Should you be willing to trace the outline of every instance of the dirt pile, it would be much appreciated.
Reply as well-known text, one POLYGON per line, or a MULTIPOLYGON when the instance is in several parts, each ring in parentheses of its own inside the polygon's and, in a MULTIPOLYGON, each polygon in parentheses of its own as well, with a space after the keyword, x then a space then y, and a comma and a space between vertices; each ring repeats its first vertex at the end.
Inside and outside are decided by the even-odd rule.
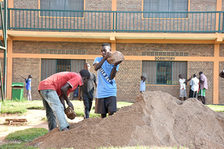
POLYGON ((146 92, 143 96, 143 100, 140 100, 131 106, 120 109, 117 113, 110 117, 104 118, 106 119, 96 118, 88 119, 78 123, 71 125, 71 130, 65 132, 61 132, 55 130, 42 137, 38 138, 29 144, 44 148, 54 148, 71 147, 83 149, 84 148, 93 148, 105 146, 134 146, 138 145, 151 146, 180 146, 180 145, 194 149, 208 149, 213 148, 220 149, 224 149, 224 115, 221 113, 217 113, 211 110, 196 99, 189 99, 183 102, 179 101, 177 98, 173 97, 167 93, 158 91, 154 92, 146 92))

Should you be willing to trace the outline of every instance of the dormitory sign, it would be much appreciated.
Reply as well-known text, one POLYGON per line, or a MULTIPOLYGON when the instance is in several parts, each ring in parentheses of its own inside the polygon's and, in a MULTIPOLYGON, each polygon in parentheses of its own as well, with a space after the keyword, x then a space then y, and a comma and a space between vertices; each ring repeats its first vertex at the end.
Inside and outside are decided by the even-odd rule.
POLYGON ((155 56, 155 60, 158 61, 165 60, 163 61, 168 61, 175 60, 175 57, 165 56, 155 56))

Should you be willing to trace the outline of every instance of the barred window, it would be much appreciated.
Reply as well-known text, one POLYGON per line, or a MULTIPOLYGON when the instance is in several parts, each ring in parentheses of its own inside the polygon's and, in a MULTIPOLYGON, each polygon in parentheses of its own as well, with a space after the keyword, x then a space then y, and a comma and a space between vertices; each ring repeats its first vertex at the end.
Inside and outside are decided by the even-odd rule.
POLYGON ((83 17, 83 12, 79 12, 85 10, 84 9, 84 0, 51 0, 40 0, 40 9, 55 10, 61 10, 63 11, 41 11, 40 14, 42 16, 46 16, 63 17, 83 17), (65 11, 62 10, 77 10, 78 12, 65 11))
POLYGON ((166 13, 169 12, 176 12, 180 11, 183 12, 187 12, 188 10, 188 0, 144 0, 143 7, 144 14, 144 18, 185 18, 187 17, 187 13, 166 13), (157 12, 167 12, 165 13, 155 13, 157 12))
POLYGON ((178 62, 160 61, 143 61, 142 64, 142 74, 146 76, 147 80, 146 79, 146 83, 151 84, 159 84, 170 85, 174 85, 178 84, 178 79, 179 81, 178 75, 181 74, 182 74, 185 79, 187 76, 187 62, 178 62))
POLYGON ((42 59, 41 62, 41 80, 42 80, 54 74, 54 73, 61 72, 65 71, 78 72, 82 69, 84 68, 85 60, 78 60, 62 59, 42 59))
POLYGON ((66 60, 68 59, 62 60, 64 59, 60 59, 58 60, 57 61, 57 65, 56 66, 57 68, 57 72, 70 71, 71 71, 71 60, 66 60))

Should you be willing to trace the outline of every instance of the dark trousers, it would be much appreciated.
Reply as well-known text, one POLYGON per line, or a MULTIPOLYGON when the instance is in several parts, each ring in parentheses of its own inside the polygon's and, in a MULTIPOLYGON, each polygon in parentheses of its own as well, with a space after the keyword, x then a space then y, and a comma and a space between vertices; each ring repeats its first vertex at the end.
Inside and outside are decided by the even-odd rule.
POLYGON ((199 94, 198 99, 198 100, 202 102, 204 104, 206 104, 206 100, 204 96, 200 96, 199 94))
POLYGON ((84 97, 83 101, 84 105, 85 112, 84 110, 85 114, 84 118, 89 118, 89 114, 91 110, 92 104, 93 99, 92 98, 84 97))
POLYGON ((197 96, 197 91, 192 91, 190 88, 189 98, 196 98, 197 96))

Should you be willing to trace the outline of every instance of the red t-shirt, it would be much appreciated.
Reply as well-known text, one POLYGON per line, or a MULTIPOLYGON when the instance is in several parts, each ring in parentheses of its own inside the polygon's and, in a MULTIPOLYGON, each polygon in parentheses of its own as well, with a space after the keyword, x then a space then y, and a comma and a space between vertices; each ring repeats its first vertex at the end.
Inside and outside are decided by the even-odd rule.
POLYGON ((82 79, 80 75, 80 74, 73 72, 60 72, 51 76, 40 82, 38 89, 39 90, 49 90, 47 89, 55 90, 60 97, 61 93, 61 87, 65 85, 66 83, 70 84, 71 88, 70 87, 67 93, 68 94, 76 89, 77 87, 82 85, 82 79))

